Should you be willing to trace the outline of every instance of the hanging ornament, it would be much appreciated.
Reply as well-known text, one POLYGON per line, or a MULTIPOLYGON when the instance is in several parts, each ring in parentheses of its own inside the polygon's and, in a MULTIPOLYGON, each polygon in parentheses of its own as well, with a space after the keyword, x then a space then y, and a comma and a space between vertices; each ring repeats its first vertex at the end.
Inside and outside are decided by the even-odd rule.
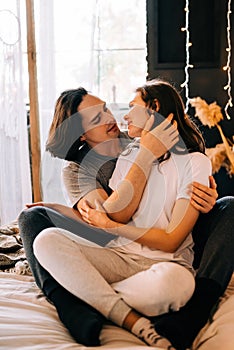
POLYGON ((19 80, 18 73, 19 69, 18 52, 18 44, 20 41, 20 22, 18 17, 11 11, 7 9, 0 10, 0 50, 1 54, 0 61, 0 112, 1 116, 0 123, 0 129, 3 129, 7 136, 17 138, 18 136, 18 109, 17 105, 19 80))
POLYGON ((19 42, 20 38, 20 22, 18 17, 11 11, 7 9, 2 9, 4 10, 0 10, 0 41, 2 41, 5 45, 9 46, 13 46, 17 44, 19 42))

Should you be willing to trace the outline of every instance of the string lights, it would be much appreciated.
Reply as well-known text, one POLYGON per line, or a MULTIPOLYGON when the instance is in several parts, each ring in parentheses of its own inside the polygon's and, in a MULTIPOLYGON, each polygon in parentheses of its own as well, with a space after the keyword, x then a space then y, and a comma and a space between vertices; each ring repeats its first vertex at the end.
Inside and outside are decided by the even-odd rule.
POLYGON ((186 62, 184 70, 185 72, 185 80, 181 85, 182 88, 185 88, 185 98, 186 96, 185 112, 187 113, 189 105, 189 69, 194 67, 190 62, 190 48, 192 45, 192 43, 190 41, 189 22, 189 0, 186 0, 185 9, 184 7, 185 15, 185 27, 181 28, 181 32, 182 31, 186 33, 186 62))
POLYGON ((224 65, 223 70, 227 72, 227 84, 228 85, 224 86, 224 90, 226 90, 228 95, 228 100, 226 104, 224 109, 227 119, 231 119, 229 114, 228 113, 228 109, 229 107, 233 107, 231 89, 231 68, 230 64, 231 60, 231 49, 232 51, 231 44, 231 40, 230 36, 231 30, 231 23, 230 19, 232 11, 231 10, 231 0, 228 0, 227 20, 227 49, 226 47, 227 55, 227 62, 225 66, 224 65))

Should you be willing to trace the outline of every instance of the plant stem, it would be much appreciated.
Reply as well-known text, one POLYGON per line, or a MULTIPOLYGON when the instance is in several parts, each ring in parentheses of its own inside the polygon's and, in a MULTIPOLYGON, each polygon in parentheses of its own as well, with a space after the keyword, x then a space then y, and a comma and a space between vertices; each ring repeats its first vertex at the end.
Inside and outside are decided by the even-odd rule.
POLYGON ((227 157, 229 158, 231 165, 231 173, 234 173, 234 154, 231 149, 225 136, 220 125, 216 124, 218 125, 216 125, 219 131, 224 144, 226 149, 227 157))

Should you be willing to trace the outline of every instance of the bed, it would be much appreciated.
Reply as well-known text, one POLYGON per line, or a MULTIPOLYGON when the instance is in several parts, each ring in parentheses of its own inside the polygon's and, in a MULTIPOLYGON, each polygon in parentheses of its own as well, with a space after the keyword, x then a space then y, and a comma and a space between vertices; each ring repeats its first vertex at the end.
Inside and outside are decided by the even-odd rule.
MULTIPOLYGON (((105 325, 101 334, 101 347, 86 347, 75 342, 58 318, 56 311, 53 305, 48 302, 36 285, 34 280, 30 273, 17 229, 17 224, 10 227, 6 227, 0 231, 0 265, 1 269, 0 276, 0 350, 41 350, 54 349, 58 350, 71 349, 81 350, 88 349, 93 350, 99 349, 128 350, 132 349, 137 350, 145 350, 149 348, 137 338, 128 332, 118 327, 108 324, 105 325)), ((194 342, 192 350, 234 350, 234 275, 224 295, 221 299, 218 306, 205 326, 200 332, 194 342)))

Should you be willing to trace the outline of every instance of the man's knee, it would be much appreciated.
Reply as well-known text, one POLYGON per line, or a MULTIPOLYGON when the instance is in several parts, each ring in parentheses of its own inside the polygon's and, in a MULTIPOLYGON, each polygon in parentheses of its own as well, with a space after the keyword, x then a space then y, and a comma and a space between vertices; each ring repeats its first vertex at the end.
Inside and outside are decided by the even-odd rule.
POLYGON ((233 218, 234 214, 234 196, 226 196, 217 200, 216 206, 217 206, 219 211, 221 214, 226 216, 230 218, 233 218))
POLYGON ((33 207, 26 209, 24 209, 20 214, 18 218, 18 222, 20 227, 30 224, 36 221, 38 216, 39 216, 43 215, 45 211, 44 207, 40 206, 35 206, 37 207, 33 207))
POLYGON ((32 249, 32 245, 34 240, 41 231, 46 228, 49 227, 53 226, 49 221, 44 209, 44 207, 39 207, 39 206, 23 210, 20 214, 18 218, 19 230, 22 241, 27 255, 32 249))

